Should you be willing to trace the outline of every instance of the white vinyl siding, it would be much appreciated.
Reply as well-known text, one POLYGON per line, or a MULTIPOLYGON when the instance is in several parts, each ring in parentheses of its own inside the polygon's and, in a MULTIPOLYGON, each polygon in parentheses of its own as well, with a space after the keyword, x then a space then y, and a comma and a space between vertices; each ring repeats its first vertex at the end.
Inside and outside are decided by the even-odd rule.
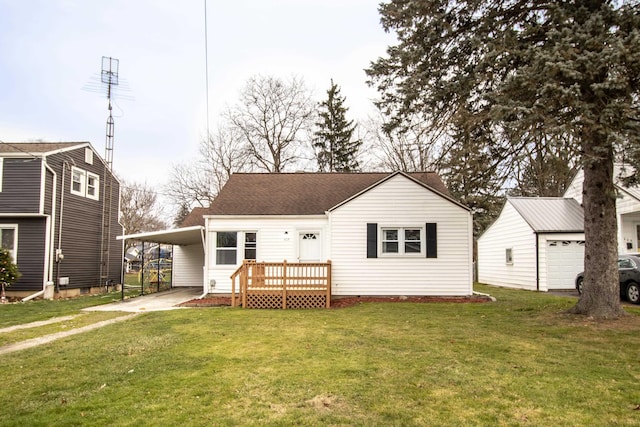
POLYGON ((209 258, 207 275, 208 281, 215 280, 215 293, 228 293, 232 290, 230 276, 242 262, 246 247, 245 233, 255 233, 256 237, 255 248, 257 256, 257 261, 278 262, 298 262, 298 241, 299 233, 311 230, 319 230, 322 246, 323 262, 331 258, 324 256, 329 253, 328 241, 321 236, 328 236, 326 218, 316 217, 309 218, 299 217, 260 217, 240 218, 218 217, 212 216, 207 219, 207 237, 209 258), (216 265, 216 238, 215 233, 218 231, 234 231, 239 232, 237 250, 239 254, 234 265, 216 265))
POLYGON ((478 240, 478 281, 482 283, 500 286, 522 288, 536 291, 536 241, 534 232, 522 217, 511 204, 507 202, 498 218, 478 240), (507 249, 511 249, 512 262, 508 263, 506 259, 507 249))
POLYGON ((195 245, 181 246, 175 245, 173 248, 173 259, 172 286, 177 287, 199 287, 203 286, 204 252, 202 244, 193 244, 195 245))
MULTIPOLYGON (((472 294, 472 279, 471 256, 472 247, 471 226, 471 215, 467 210, 402 176, 398 175, 364 193, 330 213, 332 251, 333 295, 454 295, 463 296, 472 294), (379 228, 391 224, 405 225, 414 229, 416 224, 421 224, 423 232, 426 223, 437 223, 438 257, 417 256, 367 258, 367 223, 377 223, 379 228)), ((378 231, 378 246, 383 237, 378 231)))

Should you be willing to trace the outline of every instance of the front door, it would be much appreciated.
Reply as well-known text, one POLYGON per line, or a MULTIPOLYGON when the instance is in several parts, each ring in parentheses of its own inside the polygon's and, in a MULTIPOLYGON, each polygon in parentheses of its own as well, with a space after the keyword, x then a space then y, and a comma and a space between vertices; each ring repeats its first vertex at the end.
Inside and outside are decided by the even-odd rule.
POLYGON ((300 261, 312 261, 317 262, 321 261, 321 244, 320 233, 316 232, 300 232, 299 235, 299 243, 298 245, 299 251, 298 257, 300 261))

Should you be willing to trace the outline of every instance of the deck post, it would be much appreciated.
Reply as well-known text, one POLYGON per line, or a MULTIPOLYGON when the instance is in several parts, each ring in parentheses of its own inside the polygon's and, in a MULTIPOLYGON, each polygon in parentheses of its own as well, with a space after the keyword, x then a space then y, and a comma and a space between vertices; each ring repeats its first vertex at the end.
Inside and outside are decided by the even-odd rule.
POLYGON ((287 292, 286 288, 287 276, 287 262, 285 259, 283 263, 282 280, 282 308, 285 309, 287 308, 286 299, 287 301, 287 292))
POLYGON ((231 278, 231 301, 231 307, 235 307, 235 289, 236 275, 232 275, 231 278))
POLYGON ((330 308, 331 299, 332 277, 332 267, 331 260, 327 260, 326 269, 326 285, 327 289, 326 302, 326 308, 330 308))
POLYGON ((248 275, 248 268, 246 263, 247 262, 243 260, 243 266, 240 277, 240 285, 242 301, 242 307, 246 309, 246 302, 248 275))

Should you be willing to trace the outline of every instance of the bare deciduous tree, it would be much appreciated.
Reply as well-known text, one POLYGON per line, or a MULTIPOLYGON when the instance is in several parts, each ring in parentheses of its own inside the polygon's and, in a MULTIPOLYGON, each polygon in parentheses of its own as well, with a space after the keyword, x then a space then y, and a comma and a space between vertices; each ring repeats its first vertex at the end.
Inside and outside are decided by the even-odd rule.
POLYGON ((124 228, 126 234, 133 234, 143 232, 161 230, 167 228, 168 224, 162 219, 163 215, 163 209, 157 205, 157 194, 145 183, 141 183, 127 182, 123 181, 121 187, 120 201, 121 207, 121 214, 120 221, 124 228))
POLYGON ((270 172, 283 172, 290 166, 310 157, 310 136, 315 110, 315 104, 312 100, 310 91, 306 87, 302 79, 293 76, 288 82, 275 77, 256 76, 249 79, 240 96, 240 102, 226 112, 225 117, 242 136, 253 170, 260 170, 270 172))
POLYGON ((375 117, 370 117, 365 125, 367 145, 370 145, 368 151, 372 157, 370 161, 374 168, 387 171, 402 171, 406 172, 423 171, 438 171, 438 159, 443 149, 444 131, 442 126, 437 126, 426 121, 415 118, 403 128, 392 128, 388 126, 382 115, 375 117))

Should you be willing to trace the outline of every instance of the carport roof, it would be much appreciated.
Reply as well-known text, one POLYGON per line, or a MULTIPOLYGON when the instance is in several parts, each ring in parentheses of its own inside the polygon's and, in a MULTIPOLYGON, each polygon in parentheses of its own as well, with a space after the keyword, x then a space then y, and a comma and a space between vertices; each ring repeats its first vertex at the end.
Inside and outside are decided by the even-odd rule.
POLYGON ((191 226, 193 227, 188 227, 166 230, 141 233, 119 236, 116 238, 119 240, 136 240, 140 241, 185 246, 199 243, 203 244, 203 235, 204 227, 200 226, 191 226))

